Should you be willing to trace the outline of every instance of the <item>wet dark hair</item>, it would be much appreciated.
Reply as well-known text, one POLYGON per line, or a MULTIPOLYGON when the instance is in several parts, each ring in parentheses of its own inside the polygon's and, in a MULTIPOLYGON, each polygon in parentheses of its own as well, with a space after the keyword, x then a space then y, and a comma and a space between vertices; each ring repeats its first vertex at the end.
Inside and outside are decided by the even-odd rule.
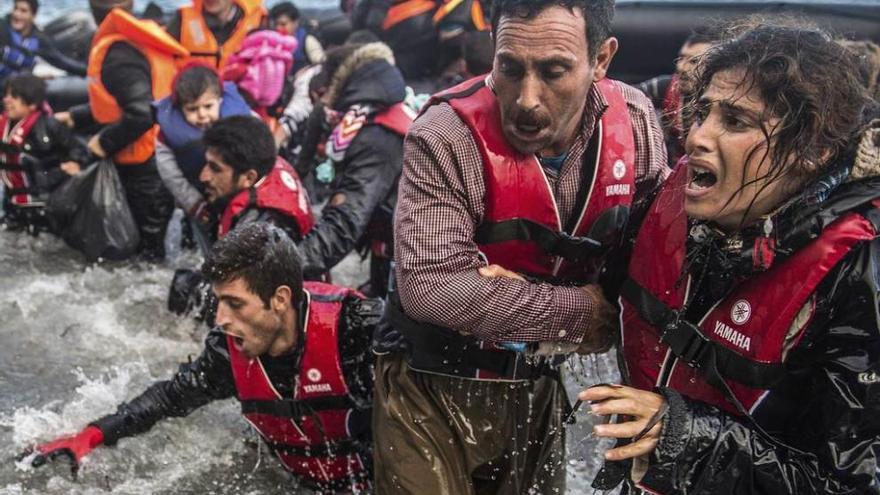
POLYGON ((859 72, 853 55, 823 31, 796 20, 752 18, 726 27, 725 36, 702 57, 694 75, 694 93, 686 96, 682 114, 686 133, 700 110, 699 98, 707 91, 714 75, 725 70, 744 70, 742 84, 747 91, 757 91, 766 107, 764 114, 760 116, 762 130, 769 146, 759 146, 748 155, 747 160, 752 160, 756 153, 764 153, 760 160, 769 160, 768 173, 756 180, 768 179, 768 184, 793 172, 808 182, 819 178, 829 167, 845 158, 847 147, 853 143, 862 125, 862 115, 868 100, 858 77, 859 72), (781 119, 774 128, 767 128, 767 122, 773 117, 781 119), (793 167, 786 167, 791 159, 793 167))
POLYGON ((291 21, 296 21, 300 19, 300 13, 298 8, 291 2, 283 2, 275 5, 269 10, 269 18, 274 21, 280 16, 284 15, 291 19, 291 21))
POLYGON ((259 296, 267 308, 271 299, 279 286, 287 286, 291 289, 294 306, 300 301, 303 289, 302 262, 295 244, 282 229, 265 222, 252 222, 237 227, 216 243, 202 266, 201 271, 210 283, 225 283, 240 278, 246 283, 250 291, 259 296))
POLYGON ((45 102, 46 98, 47 85, 44 80, 31 74, 21 74, 8 78, 4 86, 4 95, 9 94, 14 97, 22 99, 27 105, 35 105, 39 107, 45 102))
POLYGON ((614 0, 495 0, 492 5, 491 22, 494 36, 502 16, 515 16, 525 19, 531 19, 546 9, 553 6, 561 6, 573 11, 577 8, 583 12, 586 24, 586 33, 589 57, 594 61, 601 45, 610 36, 614 10, 614 0))
POLYGON ((29 6, 32 12, 32 14, 36 15, 38 11, 39 7, 39 1, 37 0, 14 0, 13 2, 13 6, 17 3, 22 2, 27 3, 29 6))
POLYGON ((174 81, 172 99, 174 106, 179 108, 187 104, 194 102, 207 92, 212 91, 218 96, 222 96, 223 93, 222 84, 216 71, 212 68, 203 64, 197 63, 184 68, 179 72, 174 81))
POLYGON ((274 165, 276 158, 276 151, 275 142, 271 132, 266 124, 258 118, 251 116, 242 116, 238 115, 220 119, 208 128, 203 134, 202 141, 205 147, 220 155, 224 163, 232 167, 237 175, 253 168, 261 178, 266 176, 274 165))

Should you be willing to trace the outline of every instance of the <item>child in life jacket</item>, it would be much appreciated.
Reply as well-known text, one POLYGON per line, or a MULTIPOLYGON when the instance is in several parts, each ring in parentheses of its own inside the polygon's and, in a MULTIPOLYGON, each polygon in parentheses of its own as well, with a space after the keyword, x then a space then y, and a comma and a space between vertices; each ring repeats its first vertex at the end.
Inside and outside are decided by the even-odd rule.
POLYGON ((164 183, 174 197, 177 204, 189 218, 204 226, 203 232, 213 232, 214 217, 203 194, 203 186, 199 180, 199 174, 205 163, 205 150, 201 142, 202 134, 206 128, 221 118, 236 115, 251 115, 251 110, 233 83, 222 81, 214 69, 200 62, 194 62, 182 69, 174 80, 171 96, 153 103, 156 122, 160 127, 156 148, 156 157, 158 169, 164 183))
POLYGON ((64 182, 69 176, 77 174, 83 166, 89 162, 89 154, 84 145, 77 140, 69 129, 51 117, 51 110, 46 103, 46 83, 41 79, 29 74, 11 76, 4 85, 3 98, 4 111, 0 117, 0 180, 3 186, 3 226, 9 230, 27 230, 33 234, 49 230, 44 209, 50 193, 64 182))

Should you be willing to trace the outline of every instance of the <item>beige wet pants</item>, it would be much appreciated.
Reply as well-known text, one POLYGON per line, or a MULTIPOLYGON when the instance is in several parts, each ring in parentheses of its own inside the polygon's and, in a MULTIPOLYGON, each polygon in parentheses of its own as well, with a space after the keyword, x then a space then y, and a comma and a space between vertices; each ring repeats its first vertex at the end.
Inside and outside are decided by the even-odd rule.
POLYGON ((561 494, 565 492, 565 447, 564 430, 561 426, 566 394, 558 381, 546 377, 533 382, 518 383, 475 381, 411 371, 401 354, 390 354, 377 358, 373 416, 375 491, 377 495, 415 494, 420 495, 561 494))

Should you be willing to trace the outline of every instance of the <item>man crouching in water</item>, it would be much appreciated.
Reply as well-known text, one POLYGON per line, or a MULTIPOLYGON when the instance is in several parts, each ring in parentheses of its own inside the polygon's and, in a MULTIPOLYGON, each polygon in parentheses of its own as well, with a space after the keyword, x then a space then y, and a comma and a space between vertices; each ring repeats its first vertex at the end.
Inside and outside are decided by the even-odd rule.
POLYGON ((217 327, 208 334, 203 352, 195 362, 183 364, 171 380, 156 383, 131 401, 120 405, 115 413, 97 420, 76 435, 37 446, 32 463, 36 467, 60 455, 71 457, 75 471, 81 459, 99 445, 114 445, 119 439, 145 432, 164 417, 183 417, 209 402, 236 396, 246 419, 257 430, 282 464, 304 485, 321 493, 361 493, 370 491, 371 465, 369 450, 372 383, 372 360, 368 351, 372 331, 382 312, 382 302, 363 298, 356 291, 321 283, 303 282, 300 260, 293 242, 277 227, 260 222, 239 227, 217 243, 202 268, 220 301, 217 316, 217 327))

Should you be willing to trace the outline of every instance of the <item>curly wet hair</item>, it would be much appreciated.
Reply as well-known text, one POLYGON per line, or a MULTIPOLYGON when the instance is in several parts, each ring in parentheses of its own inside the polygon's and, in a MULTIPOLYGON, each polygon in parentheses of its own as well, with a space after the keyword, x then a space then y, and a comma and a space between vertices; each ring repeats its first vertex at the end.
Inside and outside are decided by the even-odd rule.
POLYGON ((846 160, 847 150, 851 148, 864 124, 864 113, 870 100, 859 78, 859 67, 853 54, 838 43, 826 32, 796 19, 775 19, 751 18, 724 27, 725 35, 702 57, 696 70, 692 95, 684 95, 683 118, 686 134, 699 108, 698 100, 708 89, 715 74, 728 70, 742 70, 744 74, 742 83, 748 91, 757 91, 767 108, 761 120, 767 146, 756 148, 748 158, 754 158, 754 153, 764 153, 763 160, 770 160, 767 175, 758 179, 777 180, 790 173, 798 174, 807 183, 818 178, 832 166, 846 160), (773 117, 780 118, 779 124, 770 129, 766 123, 773 117))
POLYGON ((601 45, 611 34, 611 27, 614 11, 614 0, 494 0, 492 4, 491 21, 494 36, 502 16, 515 16, 525 19, 531 19, 547 8, 554 6, 561 6, 573 11, 578 8, 583 12, 586 22, 586 35, 588 43, 588 53, 591 59, 595 60, 601 45))
POLYGON ((211 283, 225 283, 240 278, 244 280, 251 292, 259 296, 267 308, 278 287, 285 285, 291 289, 294 305, 299 301, 303 290, 302 262, 297 249, 293 242, 282 229, 265 222, 254 222, 237 227, 216 243, 200 270, 211 283))

